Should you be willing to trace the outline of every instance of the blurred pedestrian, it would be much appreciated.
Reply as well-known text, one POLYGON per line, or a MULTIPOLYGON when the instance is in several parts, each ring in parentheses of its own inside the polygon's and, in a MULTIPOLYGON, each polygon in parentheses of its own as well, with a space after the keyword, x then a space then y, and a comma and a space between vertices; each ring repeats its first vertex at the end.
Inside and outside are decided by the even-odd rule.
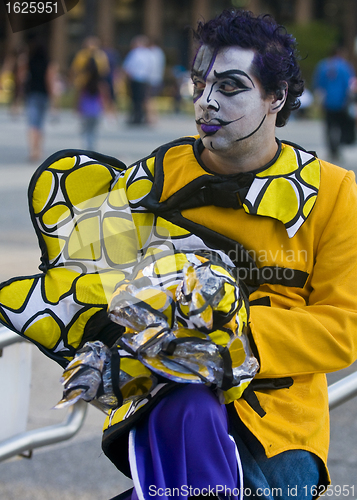
POLYGON ((70 72, 72 81, 77 93, 76 99, 78 99, 81 92, 88 82, 90 76, 88 73, 90 67, 89 62, 92 58, 94 60, 100 77, 103 81, 107 78, 110 71, 110 67, 108 58, 104 50, 102 50, 99 38, 95 36, 91 36, 84 39, 82 47, 75 56, 72 63, 70 72))
POLYGON ((355 125, 353 118, 349 115, 348 109, 351 85, 354 75, 354 71, 351 65, 343 56, 343 49, 339 47, 334 48, 329 57, 320 61, 316 68, 313 81, 313 86, 319 100, 320 100, 324 110, 326 130, 326 139, 330 154, 332 159, 336 159, 339 154, 341 144, 351 143, 354 141, 355 125))
POLYGON ((151 69, 149 75, 149 84, 146 110, 147 108, 147 117, 148 123, 154 123, 158 120, 157 102, 157 98, 162 92, 164 83, 164 79, 166 60, 165 53, 156 40, 152 40, 149 45, 151 69))
POLYGON ((84 148, 90 150, 94 149, 99 124, 109 92, 107 81, 110 71, 110 67, 108 58, 105 52, 101 47, 100 39, 95 36, 90 36, 85 39, 82 47, 79 52, 75 56, 71 66, 71 76, 76 92, 76 107, 79 113, 81 120, 81 131, 84 148))
POLYGON ((29 149, 29 161, 39 161, 42 155, 43 139, 43 129, 46 114, 49 108, 52 95, 54 79, 55 79, 55 68, 54 64, 50 62, 44 42, 36 35, 29 37, 28 46, 27 71, 26 75, 25 92, 25 102, 29 129, 28 133, 29 149))
POLYGON ((78 109, 81 119, 83 143, 85 149, 94 151, 99 122, 104 109, 104 83, 103 79, 100 75, 100 72, 95 59, 92 57, 89 58, 85 67, 87 78, 80 91, 78 103, 78 109))
POLYGON ((150 76, 152 70, 151 63, 151 55, 148 47, 149 43, 149 39, 144 35, 138 35, 131 40, 131 49, 124 60, 123 67, 128 83, 131 101, 131 107, 128 124, 142 124, 147 123, 146 101, 148 96, 150 76))

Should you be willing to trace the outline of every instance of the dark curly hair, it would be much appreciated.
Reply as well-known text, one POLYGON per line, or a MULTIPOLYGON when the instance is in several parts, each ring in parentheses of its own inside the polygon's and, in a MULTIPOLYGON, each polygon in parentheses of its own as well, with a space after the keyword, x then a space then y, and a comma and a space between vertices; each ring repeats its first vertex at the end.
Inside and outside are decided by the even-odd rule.
POLYGON ((255 50, 256 54, 253 61, 253 70, 261 82, 266 95, 276 95, 278 99, 288 83, 288 92, 286 102, 277 115, 276 126, 281 127, 285 125, 290 115, 291 111, 299 108, 300 104, 299 98, 302 94, 304 89, 304 83, 302 79, 296 49, 296 40, 289 34, 283 26, 277 24, 275 20, 269 15, 254 16, 252 12, 241 10, 225 10, 215 18, 205 23, 200 22, 194 36, 200 45, 207 45, 217 50, 224 47, 235 46, 255 50))

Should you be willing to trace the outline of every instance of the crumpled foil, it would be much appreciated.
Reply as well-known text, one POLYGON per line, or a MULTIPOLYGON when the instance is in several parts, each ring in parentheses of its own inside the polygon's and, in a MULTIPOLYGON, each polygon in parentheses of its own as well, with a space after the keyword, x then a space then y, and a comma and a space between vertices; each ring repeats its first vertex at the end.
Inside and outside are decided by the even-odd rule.
MULTIPOLYGON (((244 328, 248 323, 248 310, 240 293, 240 288, 227 266, 220 266, 216 259, 212 264, 209 259, 199 258, 194 254, 181 252, 178 256, 162 256, 171 261, 151 261, 146 267, 142 265, 137 276, 120 284, 108 309, 109 319, 127 328, 118 341, 118 351, 133 363, 140 363, 143 370, 120 369, 119 386, 125 400, 139 397, 153 389, 157 382, 156 375, 178 383, 206 383, 218 389, 226 390, 227 372, 230 378, 230 386, 243 389, 255 375, 259 367, 258 363, 251 350, 244 328), (173 266, 172 277, 170 275, 168 263, 173 266)), ((113 408, 119 403, 113 392, 110 365, 111 351, 98 341, 85 345, 68 366, 63 375, 64 397, 56 407, 72 404, 80 398, 89 401, 96 399, 104 409, 113 408)), ((234 398, 241 394, 236 390, 234 398)))

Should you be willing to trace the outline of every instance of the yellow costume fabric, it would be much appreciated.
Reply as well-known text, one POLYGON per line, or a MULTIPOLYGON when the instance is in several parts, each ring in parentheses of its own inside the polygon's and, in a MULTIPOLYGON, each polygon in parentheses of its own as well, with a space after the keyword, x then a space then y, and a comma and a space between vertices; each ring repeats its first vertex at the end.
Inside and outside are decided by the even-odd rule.
MULTIPOLYGON (((106 306, 117 283, 128 276, 136 263, 146 257, 164 251, 215 251, 226 265, 237 267, 237 277, 244 281, 250 292, 250 317, 251 339, 261 367, 255 379, 263 385, 254 389, 263 412, 258 413, 244 397, 233 403, 243 422, 262 443, 268 457, 289 449, 303 449, 316 453, 326 464, 328 445, 329 421, 326 378, 324 373, 345 368, 357 358, 357 308, 355 298, 355 284, 357 280, 357 191, 354 174, 317 159, 312 155, 290 145, 280 143, 277 155, 271 163, 258 171, 230 176, 212 175, 200 161, 201 141, 194 137, 181 139, 161 147, 126 170, 119 162, 99 155, 92 157, 73 152, 64 152, 49 159, 36 175, 30 187, 31 214, 42 249, 42 274, 12 280, 0 286, 0 321, 33 341, 48 355, 64 366, 82 342, 86 327, 106 306), (266 379, 291 378, 293 383, 277 390, 263 384, 266 379)), ((105 424, 106 431, 113 434, 124 418, 146 402, 140 401, 135 409, 130 404, 112 412, 105 424)))
MULTIPOLYGON (((293 386, 280 389, 256 389, 256 395, 266 414, 262 417, 242 398, 235 402, 235 407, 243 422, 262 443, 268 457, 290 449, 304 449, 318 455, 326 465, 329 439, 329 418, 327 388, 325 373, 344 368, 357 358, 357 311, 354 288, 357 277, 356 251, 357 235, 357 190, 353 173, 319 160, 305 152, 284 144, 272 164, 254 174, 254 178, 244 195, 238 190, 233 194, 238 200, 238 206, 216 206, 209 202, 211 193, 204 199, 202 191, 212 189, 211 179, 222 183, 227 191, 217 203, 224 205, 231 190, 224 184, 228 178, 211 175, 199 161, 197 143, 183 140, 157 152, 132 168, 155 170, 151 188, 149 196, 139 189, 135 197, 139 205, 133 208, 133 218, 142 224, 156 212, 154 225, 158 233, 166 227, 176 248, 194 245, 221 248, 232 260, 240 261, 240 242, 259 267, 243 267, 241 275, 253 287, 259 287, 250 294, 252 338, 255 344, 261 367, 256 379, 293 377, 293 386), (149 214, 138 207, 144 205, 148 208, 149 214), (200 237, 199 243, 192 235, 200 237)), ((129 189, 134 192, 135 180, 133 176, 129 189)), ((234 179, 228 179, 230 187, 234 179)))

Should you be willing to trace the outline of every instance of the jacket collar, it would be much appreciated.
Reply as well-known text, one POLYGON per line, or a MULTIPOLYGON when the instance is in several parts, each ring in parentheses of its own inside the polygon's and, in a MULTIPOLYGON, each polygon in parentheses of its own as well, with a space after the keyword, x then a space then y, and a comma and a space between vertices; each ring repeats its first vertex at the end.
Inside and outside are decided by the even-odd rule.
POLYGON ((269 164, 255 171, 228 176, 217 175, 207 170, 201 161, 199 153, 201 146, 200 139, 188 138, 186 142, 182 141, 163 150, 156 156, 154 188, 149 198, 154 202, 159 212, 175 209, 183 210, 188 208, 211 205, 244 209, 247 214, 274 218, 282 222, 286 228, 289 238, 293 237, 306 220, 314 207, 320 184, 320 162, 315 156, 297 147, 277 141, 279 146, 277 154, 269 164), (185 169, 181 168, 184 163, 185 169))

